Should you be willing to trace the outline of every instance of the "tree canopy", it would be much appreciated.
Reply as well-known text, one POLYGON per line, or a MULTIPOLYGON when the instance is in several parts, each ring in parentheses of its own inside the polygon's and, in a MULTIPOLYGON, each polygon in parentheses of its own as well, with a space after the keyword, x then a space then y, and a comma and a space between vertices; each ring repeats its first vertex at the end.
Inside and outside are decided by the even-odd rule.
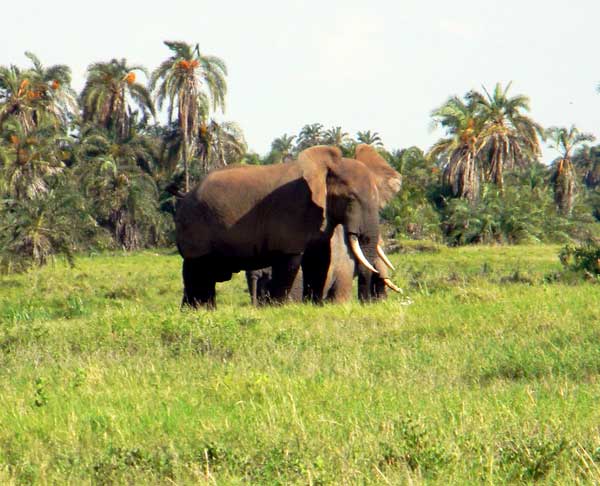
POLYGON ((202 53, 198 44, 168 40, 169 56, 152 72, 123 58, 90 63, 81 94, 72 89, 70 67, 60 64, 46 67, 34 53, 26 52, 27 66, 0 66, 0 267, 14 271, 48 262, 56 254, 63 254, 70 262, 78 251, 110 248, 135 249, 173 243, 172 215, 176 206, 173 194, 188 190, 209 171, 235 163, 256 164, 284 163, 296 158, 299 152, 318 143, 338 146, 346 157, 353 157, 357 144, 369 143, 403 175, 403 189, 380 213, 388 235, 412 238, 428 238, 454 244, 485 242, 562 241, 598 234, 596 220, 600 220, 600 146, 590 145, 594 138, 576 127, 551 127, 545 131, 529 115, 529 97, 509 94, 511 85, 496 84, 493 90, 468 90, 463 97, 452 96, 431 112, 432 124, 445 134, 426 151, 419 147, 387 148, 379 132, 371 128, 352 133, 339 124, 329 127, 317 122, 304 124, 297 133, 285 133, 273 139, 268 153, 263 156, 249 151, 242 128, 234 121, 215 116, 217 111, 224 112, 227 92, 227 67, 222 59, 202 53), (549 167, 539 163, 540 145, 545 136, 559 155, 549 167))

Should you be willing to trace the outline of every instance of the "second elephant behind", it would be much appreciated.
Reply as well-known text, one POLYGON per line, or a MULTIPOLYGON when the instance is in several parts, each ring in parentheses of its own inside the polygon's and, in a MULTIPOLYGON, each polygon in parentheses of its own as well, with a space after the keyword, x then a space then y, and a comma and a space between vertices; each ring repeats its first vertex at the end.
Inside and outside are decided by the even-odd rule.
MULTIPOLYGON (((330 241, 330 259, 323 288, 319 292, 323 300, 339 303, 346 302, 351 298, 354 278, 358 275, 356 262, 344 235, 343 226, 337 226, 330 241)), ((270 266, 259 270, 247 271, 246 276, 252 304, 256 306, 271 304, 270 289, 272 284, 270 266)), ((376 265, 380 275, 372 280, 371 293, 371 299, 376 300, 386 296, 386 286, 394 285, 389 282, 385 283, 383 278, 387 278, 387 270, 378 258, 376 265)), ((311 295, 313 289, 304 287, 303 275, 300 271, 289 298, 290 301, 299 302, 303 300, 303 295, 311 295)), ((400 290, 394 286, 394 290, 400 290)))

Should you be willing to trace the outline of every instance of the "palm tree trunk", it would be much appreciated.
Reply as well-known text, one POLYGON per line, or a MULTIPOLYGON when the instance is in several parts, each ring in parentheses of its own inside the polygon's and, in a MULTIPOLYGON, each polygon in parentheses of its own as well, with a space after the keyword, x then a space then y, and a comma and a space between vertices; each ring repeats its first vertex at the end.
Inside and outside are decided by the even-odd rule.
POLYGON ((189 190, 189 166, 188 159, 187 138, 184 134, 182 141, 182 153, 184 169, 184 191, 186 194, 189 190))
POLYGON ((503 160, 499 160, 498 163, 496 177, 496 183, 500 193, 502 195, 504 194, 503 187, 503 160))
POLYGON ((185 178, 184 185, 184 191, 187 193, 189 190, 189 170, 188 147, 188 108, 186 105, 186 100, 180 97, 179 102, 179 123, 182 140, 182 155, 184 167, 184 174, 185 178))

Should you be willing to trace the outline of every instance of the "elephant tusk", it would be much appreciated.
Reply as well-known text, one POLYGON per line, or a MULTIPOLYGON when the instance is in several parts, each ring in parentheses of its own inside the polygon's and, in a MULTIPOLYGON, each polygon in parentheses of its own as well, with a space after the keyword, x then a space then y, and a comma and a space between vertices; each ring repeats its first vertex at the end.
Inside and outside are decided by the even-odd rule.
POLYGON ((396 286, 389 278, 384 278, 383 281, 387 287, 388 287, 392 290, 398 293, 403 293, 402 289, 396 286))
POLYGON ((377 252, 379 256, 383 261, 390 269, 394 271, 396 269, 395 268, 384 252, 383 248, 379 245, 377 245, 377 252))
POLYGON ((366 258, 360 247, 357 236, 353 234, 350 237, 350 245, 353 252, 356 257, 359 261, 361 263, 369 270, 374 273, 379 273, 369 262, 366 258))

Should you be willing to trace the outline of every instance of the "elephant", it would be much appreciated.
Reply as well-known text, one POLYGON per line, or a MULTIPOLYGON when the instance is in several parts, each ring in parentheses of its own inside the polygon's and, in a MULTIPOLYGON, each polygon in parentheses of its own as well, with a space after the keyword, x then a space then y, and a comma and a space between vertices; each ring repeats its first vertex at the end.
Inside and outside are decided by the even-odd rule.
POLYGON ((269 288, 272 275, 272 271, 271 267, 266 267, 266 268, 254 270, 246 270, 246 276, 249 295, 250 293, 252 304, 255 306, 269 302, 270 296, 269 288))
POLYGON ((184 288, 182 306, 201 307, 216 308, 216 282, 230 281, 232 274, 244 270, 253 270, 272 266, 270 297, 272 301, 280 303, 287 300, 297 276, 305 250, 314 242, 329 241, 337 224, 342 226, 361 264, 358 270, 361 280, 359 293, 363 299, 368 299, 372 276, 377 271, 369 261, 377 259, 377 243, 379 239, 379 198, 375 179, 364 164, 352 159, 344 159, 339 148, 328 146, 314 146, 299 153, 297 160, 269 166, 231 166, 210 172, 201 182, 178 200, 175 218, 177 248, 183 259, 182 271, 184 288))
MULTIPOLYGON (((342 227, 338 225, 329 240, 325 238, 311 243, 303 256, 302 266, 305 276, 303 284, 303 295, 306 300, 320 302, 324 299, 342 303, 350 299, 354 275, 359 274, 359 299, 367 300, 364 295, 360 296, 362 281, 358 268, 356 255, 352 248, 352 242, 345 233, 342 227)), ((393 169, 372 146, 364 144, 356 146, 355 159, 366 166, 375 182, 378 192, 379 208, 384 207, 401 188, 401 175, 393 169)), ((395 291, 400 291, 387 277, 384 264, 393 269, 393 266, 383 251, 381 241, 377 246, 378 259, 376 263, 378 274, 372 276, 368 296, 368 301, 384 297, 386 286, 395 291)), ((252 304, 263 304, 269 301, 267 295, 259 295, 252 304)), ((262 280, 263 287, 270 288, 274 285, 267 277, 262 280)), ((293 300, 301 300, 297 293, 293 300)), ((263 269, 267 274, 269 269, 263 269)))
MULTIPOLYGON (((356 274, 356 264, 343 233, 336 228, 330 247, 332 252, 331 265, 328 272, 324 290, 325 298, 337 302, 347 301, 350 297, 353 278, 356 274)), ((378 189, 380 209, 386 206, 401 188, 402 176, 389 165, 386 161, 370 144, 358 144, 355 150, 355 159, 366 165, 373 176, 378 189)), ((377 266, 380 271, 378 276, 371 281, 371 295, 373 299, 384 297, 387 287, 397 292, 401 291, 389 280, 384 278, 386 266, 393 270, 395 269, 383 251, 383 241, 380 239, 377 250, 380 261, 385 265, 377 266)))
MULTIPOLYGON (((246 276, 249 293, 251 297, 251 301, 254 306, 264 305, 271 302, 270 292, 270 288, 272 277, 272 267, 255 270, 246 270, 246 276)), ((296 278, 288 296, 290 301, 298 302, 302 300, 303 287, 302 286, 302 270, 300 267, 296 278)))
MULTIPOLYGON (((305 270, 304 297, 315 302, 325 299, 337 302, 346 301, 350 298, 353 278, 358 273, 359 285, 359 290, 366 285, 368 289, 368 299, 361 298, 361 300, 376 300, 385 296, 386 286, 397 292, 401 290, 393 284, 386 274, 386 266, 393 269, 393 266, 383 251, 380 239, 376 247, 378 257, 375 261, 378 273, 371 278, 368 283, 364 282, 361 273, 356 271, 357 267, 355 252, 351 250, 352 241, 347 239, 343 231, 335 230, 331 240, 325 244, 321 241, 313 244, 304 254, 302 265, 305 270)), ((377 187, 379 208, 383 208, 394 196, 400 190, 402 178, 400 174, 394 170, 374 148, 367 144, 358 144, 355 150, 355 160, 366 166, 377 187)))

